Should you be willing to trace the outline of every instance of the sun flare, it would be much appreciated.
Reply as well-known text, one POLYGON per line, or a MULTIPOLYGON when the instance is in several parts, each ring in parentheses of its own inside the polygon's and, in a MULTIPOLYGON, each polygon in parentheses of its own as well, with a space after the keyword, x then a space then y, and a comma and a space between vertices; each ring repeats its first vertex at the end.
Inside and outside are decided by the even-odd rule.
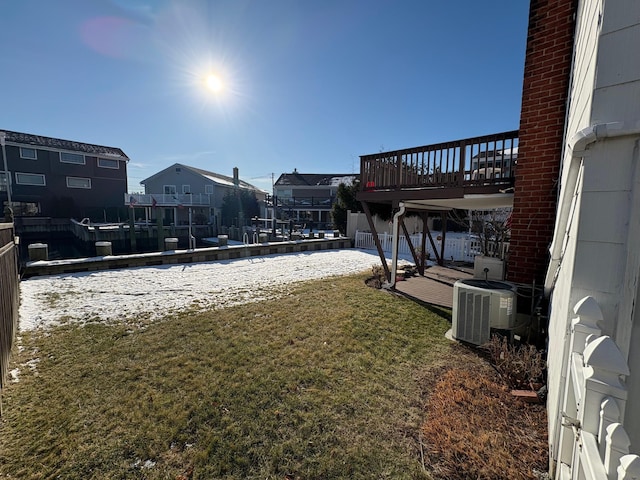
POLYGON ((212 92, 216 93, 220 92, 223 88, 223 84, 219 76, 213 74, 209 74, 205 80, 205 84, 208 89, 212 92))

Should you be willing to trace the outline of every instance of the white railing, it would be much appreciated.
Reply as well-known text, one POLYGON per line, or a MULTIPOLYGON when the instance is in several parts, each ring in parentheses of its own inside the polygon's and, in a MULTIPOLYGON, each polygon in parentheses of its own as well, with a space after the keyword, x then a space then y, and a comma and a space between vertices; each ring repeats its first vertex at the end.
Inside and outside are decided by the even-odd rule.
POLYGON ((630 441, 623 425, 627 396, 627 391, 623 377, 630 375, 628 366, 616 344, 609 336, 603 335, 597 324, 603 317, 600 307, 593 297, 584 297, 574 308, 575 318, 571 321, 570 353, 560 436, 556 480, 628 480, 640 478, 640 456, 629 453, 630 441))
MULTIPOLYGON (((445 237, 444 259, 455 261, 473 262, 476 255, 480 255, 482 251, 480 240, 467 237, 445 237)), ((355 247, 370 250, 376 250, 373 233, 356 231, 355 236, 355 247)), ((501 244, 494 242, 490 242, 489 249, 493 255, 504 259, 508 251, 509 244, 505 242, 501 244), (495 254, 501 249, 499 256, 495 254)), ((392 235, 388 233, 378 234, 378 238, 384 252, 392 252, 392 235)), ((401 255, 410 255, 410 249, 408 244, 404 235, 399 235, 398 252, 401 255)), ((422 237, 421 233, 410 235, 411 242, 415 249, 420 247, 422 237)), ((437 258, 427 237, 426 245, 430 260, 437 258)), ((432 235, 439 254, 442 242, 439 235, 432 235)))
POLYGON ((130 194, 126 193, 124 197, 124 204, 137 207, 152 206, 164 207, 181 206, 205 206, 210 204, 210 195, 198 193, 190 194, 130 194))

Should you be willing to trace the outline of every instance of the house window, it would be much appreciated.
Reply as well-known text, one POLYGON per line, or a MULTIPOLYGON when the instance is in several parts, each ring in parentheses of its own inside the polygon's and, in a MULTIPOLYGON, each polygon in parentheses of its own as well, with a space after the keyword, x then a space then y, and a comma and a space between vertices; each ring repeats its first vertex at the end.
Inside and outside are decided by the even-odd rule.
POLYGON ((85 164, 85 160, 84 155, 72 153, 65 152, 61 152, 60 155, 60 162, 65 163, 81 164, 83 165, 85 164))
POLYGON ((174 185, 164 185, 163 188, 163 193, 165 194, 169 194, 174 195, 177 193, 176 186, 174 185))
POLYGON ((112 159, 98 158, 97 163, 98 167, 105 168, 115 169, 119 169, 119 161, 117 160, 112 159))
POLYGON ((191 192, 190 185, 182 185, 182 193, 185 194, 190 194, 191 192))
POLYGON ((16 172, 16 183, 22 185, 46 186, 45 176, 42 174, 26 173, 22 173, 16 172))
POLYGON ((0 172, 0 191, 7 191, 7 176, 6 172, 0 172))
POLYGON ((213 185, 211 184, 206 184, 205 187, 205 194, 213 194, 213 185))
POLYGON ((66 177, 66 183, 68 188, 76 188, 91 189, 91 178, 71 177, 66 177))
POLYGON ((20 147, 20 158, 27 159, 33 159, 33 160, 37 159, 37 153, 36 149, 20 147))

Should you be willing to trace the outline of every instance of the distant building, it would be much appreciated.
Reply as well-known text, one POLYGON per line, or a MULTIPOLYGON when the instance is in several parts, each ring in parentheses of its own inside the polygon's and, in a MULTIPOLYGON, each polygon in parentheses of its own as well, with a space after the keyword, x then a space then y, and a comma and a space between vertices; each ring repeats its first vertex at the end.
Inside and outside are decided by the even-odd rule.
POLYGON ((294 169, 293 173, 282 173, 274 185, 274 201, 279 219, 290 219, 319 228, 327 228, 332 221, 330 213, 337 194, 338 186, 342 183, 350 185, 358 178, 358 174, 303 174, 294 169))
POLYGON ((122 149, 5 130, 0 132, 0 141, 3 145, 0 167, 0 203, 4 205, 10 194, 15 215, 35 215, 64 218, 116 219, 123 208, 122 198, 127 191, 127 163, 129 159, 122 149))
MULTIPOLYGON (((209 223, 217 227, 221 226, 221 208, 225 196, 231 192, 239 190, 254 194, 263 213, 267 193, 260 189, 240 179, 238 175, 238 169, 234 168, 233 177, 227 176, 182 164, 177 163, 164 169, 140 182, 145 188, 145 194, 124 195, 125 203, 136 209, 145 208, 139 214, 144 215, 146 220, 156 220, 160 214, 166 223, 180 225, 189 224, 189 209, 194 223, 209 223)), ((251 219, 245 219, 245 223, 249 223, 251 219)))

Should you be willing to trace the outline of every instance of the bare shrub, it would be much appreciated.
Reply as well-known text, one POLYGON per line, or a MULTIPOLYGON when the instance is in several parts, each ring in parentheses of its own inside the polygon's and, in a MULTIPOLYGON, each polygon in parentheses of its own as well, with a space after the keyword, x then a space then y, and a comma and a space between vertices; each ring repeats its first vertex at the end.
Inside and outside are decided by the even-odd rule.
POLYGON ((372 275, 365 280, 365 284, 368 286, 379 289, 383 287, 382 286, 386 281, 386 275, 383 267, 379 265, 373 265, 372 268, 372 275))
POLYGON ((534 345, 510 345, 506 338, 494 335, 491 339, 485 346, 490 356, 491 361, 499 373, 505 380, 512 389, 528 389, 543 382, 545 367, 545 362, 542 354, 534 345))

